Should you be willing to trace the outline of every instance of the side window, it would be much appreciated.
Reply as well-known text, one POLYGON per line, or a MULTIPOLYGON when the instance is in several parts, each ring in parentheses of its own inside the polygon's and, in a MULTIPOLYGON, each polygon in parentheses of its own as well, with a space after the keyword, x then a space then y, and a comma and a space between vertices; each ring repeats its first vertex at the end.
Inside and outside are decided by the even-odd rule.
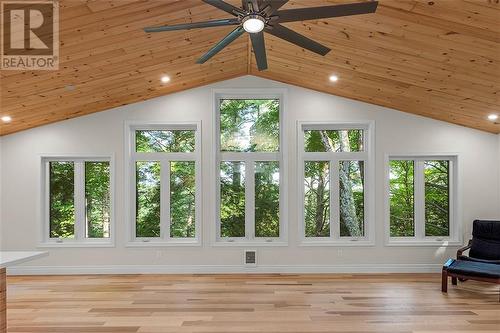
POLYGON ((110 242, 112 227, 112 201, 111 168, 110 158, 82 158, 44 157, 42 161, 45 187, 44 194, 46 230, 43 237, 44 243, 55 244, 100 244, 110 242))
POLYGON ((456 171, 456 156, 390 156, 388 163, 388 193, 389 207, 388 216, 390 241, 401 242, 409 241, 416 242, 451 240, 456 240, 458 236, 456 231, 457 227, 454 220, 454 212, 456 192, 456 187, 454 183, 454 175, 456 171))
POLYGON ((133 224, 131 228, 131 241, 141 243, 175 243, 199 244, 200 237, 199 233, 201 200, 200 181, 200 165, 201 161, 199 127, 197 123, 187 124, 152 124, 130 125, 131 154, 130 159, 131 176, 134 181, 131 185, 131 209, 133 224))

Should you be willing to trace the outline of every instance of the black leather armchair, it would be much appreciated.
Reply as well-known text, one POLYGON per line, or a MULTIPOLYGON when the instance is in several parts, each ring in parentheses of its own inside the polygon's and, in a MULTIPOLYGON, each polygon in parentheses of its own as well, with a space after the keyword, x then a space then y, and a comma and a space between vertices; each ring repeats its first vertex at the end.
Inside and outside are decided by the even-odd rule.
POLYGON ((448 277, 452 277, 452 284, 457 286, 457 280, 464 281, 469 279, 500 284, 500 221, 496 221, 474 220, 473 227, 472 238, 465 247, 461 248, 457 251, 457 260, 449 259, 444 265, 442 271, 442 291, 447 292, 448 277), (469 255, 463 255, 468 249, 469 255))
POLYGON ((473 229, 472 234, 473 238, 469 241, 467 246, 460 248, 457 252, 457 260, 471 261, 495 264, 500 264, 500 221, 495 221, 475 220, 473 223, 473 229), (469 256, 463 254, 467 250, 469 250, 469 256))

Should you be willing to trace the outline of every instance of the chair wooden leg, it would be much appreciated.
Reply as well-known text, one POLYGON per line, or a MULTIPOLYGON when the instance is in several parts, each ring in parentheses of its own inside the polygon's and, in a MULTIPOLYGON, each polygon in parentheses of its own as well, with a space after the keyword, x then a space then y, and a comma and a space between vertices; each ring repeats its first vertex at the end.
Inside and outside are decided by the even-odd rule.
POLYGON ((452 277, 452 285, 457 285, 457 278, 456 277, 452 277))
POLYGON ((443 269, 442 272, 442 291, 443 293, 447 293, 447 289, 448 277, 446 269, 443 269))

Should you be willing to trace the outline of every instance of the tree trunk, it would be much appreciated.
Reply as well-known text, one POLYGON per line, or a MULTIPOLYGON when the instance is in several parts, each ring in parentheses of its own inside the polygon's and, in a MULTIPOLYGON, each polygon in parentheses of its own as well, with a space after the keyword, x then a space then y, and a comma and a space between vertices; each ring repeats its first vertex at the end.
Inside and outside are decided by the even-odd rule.
POLYGON ((324 180, 322 172, 322 168, 319 168, 319 175, 318 188, 316 194, 316 198, 317 206, 316 204, 315 223, 315 235, 318 236, 320 235, 325 219, 324 214, 325 210, 324 193, 325 180, 324 180))
MULTIPOLYGON (((349 231, 350 236, 357 237, 362 235, 358 221, 353 193, 352 192, 352 184, 349 178, 349 161, 341 161, 339 171, 340 195, 340 217, 349 231)), ((347 131, 339 131, 340 152, 349 152, 350 148, 349 139, 347 131)), ((325 147, 325 151, 333 152, 333 144, 325 131, 320 131, 322 141, 325 147)))

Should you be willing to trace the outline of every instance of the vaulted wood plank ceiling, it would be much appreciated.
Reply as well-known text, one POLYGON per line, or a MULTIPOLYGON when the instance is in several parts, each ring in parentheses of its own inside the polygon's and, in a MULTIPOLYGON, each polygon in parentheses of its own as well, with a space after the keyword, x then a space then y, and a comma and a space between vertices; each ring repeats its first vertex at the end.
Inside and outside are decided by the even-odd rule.
MULTIPOLYGON (((487 120, 487 115, 500 112, 500 6, 497 0, 441 0, 427 1, 405 0, 382 0, 375 14, 292 23, 287 26, 330 47, 333 51, 322 57, 266 34, 269 69, 260 73, 256 68, 248 37, 242 36, 204 65, 195 64, 195 60, 230 31, 229 27, 147 34, 141 30, 146 26, 190 22, 229 17, 225 13, 198 0, 167 1, 151 0, 82 1, 78 0, 63 0, 60 4, 61 63, 59 71, 1 71, 0 115, 10 115, 12 123, 0 124, 1 135, 87 114, 218 81, 249 74, 371 103, 494 133, 500 133, 500 125, 487 120), (159 79, 164 73, 171 77, 171 83, 162 84, 159 79), (327 80, 331 74, 339 75, 339 81, 333 84, 327 80)), ((310 7, 355 1, 292 0, 282 8, 310 7)), ((239 6, 240 1, 227 1, 239 6)))

